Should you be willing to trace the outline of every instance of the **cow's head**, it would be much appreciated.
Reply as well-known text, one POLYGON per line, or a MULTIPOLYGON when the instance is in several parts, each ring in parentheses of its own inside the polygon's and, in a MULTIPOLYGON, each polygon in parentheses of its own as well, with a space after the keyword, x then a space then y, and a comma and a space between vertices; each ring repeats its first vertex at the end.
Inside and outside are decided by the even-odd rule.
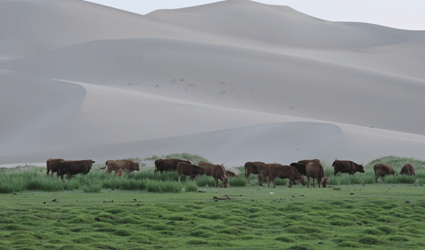
POLYGON ((364 167, 361 165, 357 165, 357 171, 362 173, 366 172, 364 170, 364 167))
POLYGON ((330 178, 322 178, 322 184, 325 189, 327 186, 327 184, 330 180, 330 178))
POLYGON ((305 177, 301 175, 296 179, 301 183, 301 184, 305 186, 305 177))
POLYGON ((224 177, 226 178, 223 178, 222 182, 222 186, 225 188, 229 187, 228 186, 228 177, 224 177))
POLYGON ((140 171, 139 162, 133 162, 133 164, 131 168, 132 171, 140 171))

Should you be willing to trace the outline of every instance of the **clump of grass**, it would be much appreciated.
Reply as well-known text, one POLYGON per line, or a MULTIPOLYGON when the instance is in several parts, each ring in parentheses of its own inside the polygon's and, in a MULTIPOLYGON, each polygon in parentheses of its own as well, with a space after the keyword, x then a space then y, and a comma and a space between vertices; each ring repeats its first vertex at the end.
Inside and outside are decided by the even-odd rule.
POLYGON ((203 177, 199 177, 196 179, 196 183, 199 187, 203 187, 207 186, 212 187, 215 185, 215 181, 213 177, 205 175, 201 176, 203 177))
POLYGON ((188 182, 184 187, 185 191, 188 192, 197 192, 199 188, 197 184, 193 182, 188 182))
POLYGON ((234 187, 238 186, 239 187, 243 187, 247 185, 248 183, 246 178, 244 177, 235 177, 233 178, 229 178, 229 185, 234 187))
POLYGON ((407 184, 411 184, 415 183, 416 179, 416 177, 415 176, 401 175, 396 176, 388 175, 383 178, 385 183, 395 184, 399 184, 403 183, 407 184))
POLYGON ((146 190, 149 192, 168 193, 176 193, 181 192, 182 188, 182 186, 180 183, 176 182, 167 181, 163 182, 164 181, 147 180, 146 183, 146 190))

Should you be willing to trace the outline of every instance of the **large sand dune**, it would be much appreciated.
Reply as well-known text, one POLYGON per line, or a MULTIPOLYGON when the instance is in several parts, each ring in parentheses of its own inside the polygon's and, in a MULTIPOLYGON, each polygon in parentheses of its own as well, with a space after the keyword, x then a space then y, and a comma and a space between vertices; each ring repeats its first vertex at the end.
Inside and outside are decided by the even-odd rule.
POLYGON ((0 164, 42 162, 51 157, 60 157, 70 159, 92 158, 98 162, 125 157, 142 157, 179 152, 200 154, 215 162, 240 165, 249 160, 287 163, 305 158, 317 158, 330 162, 337 157, 363 162, 390 154, 425 159, 425 118, 422 113, 425 106, 425 31, 405 31, 371 24, 330 22, 305 15, 285 6, 271 6, 249 1, 228 1, 177 10, 159 10, 143 16, 81 1, 67 0, 33 0, 29 1, 0 1, 0 126, 0 164))

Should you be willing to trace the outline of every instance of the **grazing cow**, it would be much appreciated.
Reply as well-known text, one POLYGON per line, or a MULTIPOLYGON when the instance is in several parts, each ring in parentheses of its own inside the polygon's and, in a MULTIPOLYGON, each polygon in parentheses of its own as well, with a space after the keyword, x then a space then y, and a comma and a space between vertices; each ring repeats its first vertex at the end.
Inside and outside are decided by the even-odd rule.
POLYGON ((409 163, 407 164, 405 164, 402 168, 400 174, 403 175, 403 174, 410 175, 410 176, 415 175, 415 169, 413 165, 409 163))
POLYGON ((181 179, 181 175, 188 175, 190 176, 192 181, 194 181, 196 176, 198 175, 205 174, 205 170, 202 168, 197 166, 190 163, 185 162, 181 162, 177 164, 178 179, 180 183, 181 182, 180 179, 181 179))
POLYGON ((239 176, 234 173, 234 172, 227 170, 226 171, 226 176, 230 178, 237 177, 239 176))
POLYGON ((334 175, 335 175, 339 172, 344 173, 348 173, 351 175, 352 175, 357 172, 365 173, 364 172, 364 167, 351 161, 341 160, 337 160, 337 159, 333 162, 332 166, 334 167, 334 175))
POLYGON ((268 187, 270 187, 270 182, 272 181, 275 189, 276 186, 275 183, 276 176, 282 179, 287 178, 289 179, 289 188, 292 188, 293 182, 294 184, 296 180, 298 181, 303 185, 305 185, 305 180, 304 176, 301 175, 295 167, 278 164, 266 164, 270 167, 269 168, 268 187))
POLYGON ((63 181, 63 175, 66 174, 69 180, 73 175, 81 173, 85 175, 86 174, 90 172, 92 165, 95 161, 91 160, 66 161, 59 162, 57 175, 60 176, 63 181))
POLYGON ((53 159, 51 158, 46 161, 47 173, 48 176, 50 171, 51 171, 51 175, 52 177, 54 173, 58 171, 58 166, 59 162, 64 161, 64 159, 53 159))
POLYGON ((262 181, 264 177, 267 177, 268 179, 268 174, 269 170, 267 164, 266 164, 263 162, 246 162, 244 168, 245 166, 245 176, 247 179, 248 183, 250 183, 250 179, 249 177, 251 173, 254 174, 258 174, 258 184, 259 186, 263 186, 262 181))
POLYGON ((226 177, 226 171, 223 165, 214 165, 212 168, 211 175, 215 180, 215 187, 218 187, 218 180, 221 180, 222 182, 221 188, 222 187, 227 188, 228 184, 228 177, 226 177))
POLYGON ((159 172, 163 173, 163 171, 172 171, 177 170, 177 164, 180 162, 185 162, 190 164, 191 162, 189 161, 177 159, 159 159, 155 160, 155 169, 154 173, 159 172))
POLYGON ((383 177, 386 175, 395 175, 395 172, 391 166, 387 164, 376 164, 375 166, 374 164, 375 179, 375 183, 378 183, 378 179, 379 177, 383 177))
POLYGON ((106 173, 109 174, 113 171, 115 171, 116 176, 117 175, 117 171, 121 169, 123 173, 123 171, 131 172, 136 171, 140 171, 139 162, 134 162, 130 160, 110 160, 106 161, 105 165, 107 169, 106 173))
POLYGON ((311 159, 309 160, 301 160, 296 163, 291 163, 290 166, 292 166, 296 168, 300 174, 305 176, 306 174, 306 168, 305 168, 308 163, 312 162, 320 164, 320 160, 316 159, 311 159))
POLYGON ((321 164, 316 162, 311 162, 306 165, 306 175, 308 178, 308 187, 310 187, 310 178, 314 179, 313 180, 313 187, 315 187, 315 179, 317 179, 318 185, 319 189, 322 181, 323 182, 323 186, 324 188, 327 187, 327 184, 330 179, 328 178, 326 178, 323 168, 321 164))

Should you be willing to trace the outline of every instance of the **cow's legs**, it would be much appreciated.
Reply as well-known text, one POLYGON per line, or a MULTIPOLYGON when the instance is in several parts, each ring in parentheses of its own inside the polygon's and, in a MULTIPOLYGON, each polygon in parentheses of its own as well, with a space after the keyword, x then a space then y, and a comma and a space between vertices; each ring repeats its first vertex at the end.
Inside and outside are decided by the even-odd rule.
POLYGON ((181 175, 182 174, 178 173, 178 180, 180 184, 181 182, 181 175))
POLYGON ((310 176, 308 176, 308 189, 310 186, 310 176))
POLYGON ((321 178, 318 178, 317 180, 318 184, 318 188, 320 188, 321 184, 321 178))
POLYGON ((218 187, 218 180, 219 179, 215 178, 215 186, 213 187, 218 187))
POLYGON ((315 189, 315 178, 312 178, 313 182, 313 186, 315 189))
POLYGON ((261 174, 258 174, 258 186, 263 186, 262 182, 262 178, 263 178, 261 174))
POLYGON ((296 180, 289 179, 289 186, 287 187, 292 188, 293 181, 294 183, 295 181, 296 180))
POLYGON ((251 172, 248 170, 244 170, 246 171, 245 176, 247 178, 247 182, 250 183, 250 177, 249 179, 251 172))

